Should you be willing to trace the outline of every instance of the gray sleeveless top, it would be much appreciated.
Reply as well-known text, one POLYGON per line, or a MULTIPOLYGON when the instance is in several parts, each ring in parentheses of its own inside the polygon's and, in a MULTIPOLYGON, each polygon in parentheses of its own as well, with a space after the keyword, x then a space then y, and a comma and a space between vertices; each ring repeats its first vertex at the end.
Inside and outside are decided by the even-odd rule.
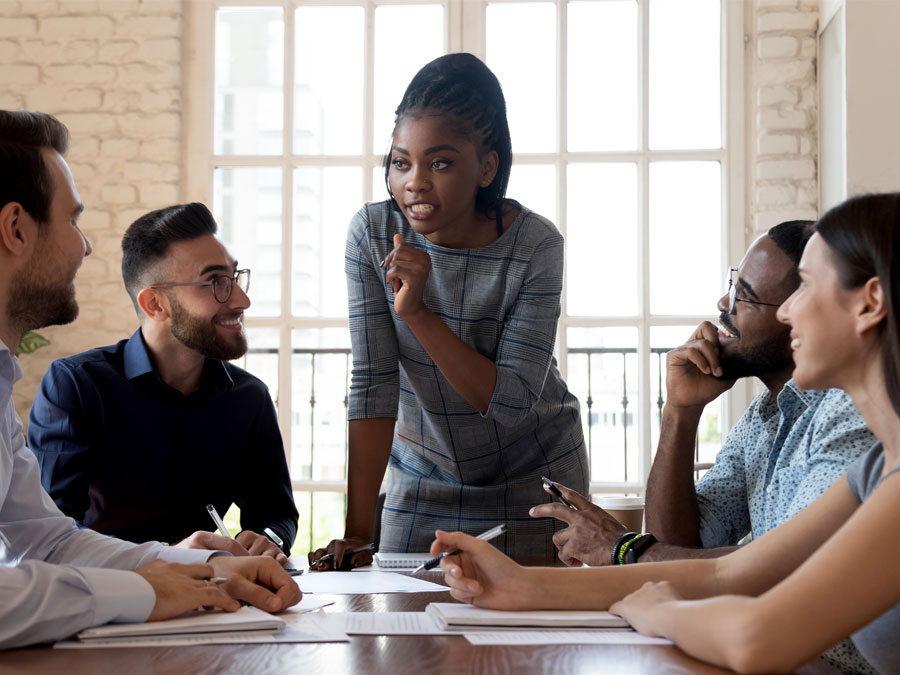
MULTIPOLYGON (((898 604, 852 635, 852 640, 864 657, 881 672, 886 673, 900 672, 900 609, 898 604)), ((852 495, 861 503, 876 489, 883 479, 884 455, 880 441, 852 464, 847 470, 847 479, 852 495)), ((900 463, 891 469, 889 474, 900 470, 900 463)))

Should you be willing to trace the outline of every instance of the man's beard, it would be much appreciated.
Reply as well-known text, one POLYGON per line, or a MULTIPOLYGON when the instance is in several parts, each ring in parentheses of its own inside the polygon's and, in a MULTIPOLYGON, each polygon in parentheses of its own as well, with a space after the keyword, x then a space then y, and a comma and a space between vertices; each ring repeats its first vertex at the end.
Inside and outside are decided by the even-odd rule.
POLYGON ((204 320, 189 313, 177 300, 172 294, 169 298, 171 309, 171 329, 172 335, 187 347, 196 351, 207 358, 223 361, 228 361, 236 359, 244 355, 248 348, 246 337, 243 331, 235 334, 235 338, 231 343, 219 335, 212 320, 204 320))
POLYGON ((23 333, 48 326, 69 324, 77 318, 79 310, 75 297, 74 282, 70 279, 66 286, 55 286, 45 277, 41 277, 48 269, 55 271, 58 266, 51 265, 35 264, 24 274, 14 279, 10 289, 9 303, 7 307, 7 314, 12 322, 23 333))
MULTIPOLYGON (((722 379, 737 379, 747 377, 758 377, 783 370, 793 366, 793 360, 790 345, 790 326, 784 326, 782 330, 772 335, 764 341, 753 345, 744 350, 740 350, 740 342, 734 347, 731 353, 720 353, 720 365, 723 372, 722 379)), ((721 324, 732 332, 736 332, 733 325, 724 317, 720 317, 721 324)), ((739 340, 743 337, 738 334, 739 340)))

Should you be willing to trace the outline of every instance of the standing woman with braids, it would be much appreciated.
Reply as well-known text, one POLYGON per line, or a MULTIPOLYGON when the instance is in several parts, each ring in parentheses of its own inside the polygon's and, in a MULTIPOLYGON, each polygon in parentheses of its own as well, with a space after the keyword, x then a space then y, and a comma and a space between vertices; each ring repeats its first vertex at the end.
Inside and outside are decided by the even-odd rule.
POLYGON ((397 110, 390 153, 385 157, 385 179, 392 199, 365 205, 350 223, 346 255, 353 362, 349 409, 348 510, 344 537, 309 555, 314 569, 366 565, 372 557, 367 550, 344 557, 345 552, 371 541, 376 500, 386 466, 390 467, 378 549, 385 552, 427 551, 436 529, 456 529, 476 534, 504 522, 508 532, 493 543, 513 558, 552 561, 554 520, 529 518, 530 506, 547 499, 539 477, 543 475, 587 493, 588 469, 577 399, 569 392, 552 355, 560 306, 563 266, 563 238, 552 223, 505 196, 512 158, 505 102, 497 77, 471 54, 447 54, 424 66, 411 81, 397 110), (334 556, 316 564, 328 552, 334 556))

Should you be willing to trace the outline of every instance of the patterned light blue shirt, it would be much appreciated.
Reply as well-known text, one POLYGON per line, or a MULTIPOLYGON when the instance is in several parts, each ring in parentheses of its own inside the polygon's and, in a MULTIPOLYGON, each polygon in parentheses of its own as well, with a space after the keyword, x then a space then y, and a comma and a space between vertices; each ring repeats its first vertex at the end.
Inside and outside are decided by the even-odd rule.
POLYGON ((353 219, 349 229, 346 258, 353 365, 349 402, 349 420, 392 417, 397 419, 380 540, 380 551, 427 551, 437 529, 461 530, 476 534, 504 522, 508 533, 493 543, 514 558, 551 562, 557 554, 551 538, 560 521, 530 518, 528 511, 534 504, 551 501, 542 488, 541 474, 584 493, 588 487, 588 468, 577 399, 568 391, 552 355, 560 307, 563 266, 563 238, 552 223, 525 208, 498 240, 475 250, 439 247, 411 229, 403 215, 381 202, 366 204, 353 219), (393 291, 379 262, 392 250, 394 233, 429 254, 432 265, 422 300, 463 342, 494 362, 498 376, 489 409, 483 414, 458 395, 393 307, 393 291))
POLYGON ((696 485, 701 522, 700 536, 704 548, 734 545, 749 532, 758 537, 786 521, 807 507, 842 475, 853 461, 871 447, 875 440, 847 394, 839 389, 820 391, 801 390, 790 379, 775 399, 768 390, 756 397, 742 418, 730 431, 713 467, 696 485))

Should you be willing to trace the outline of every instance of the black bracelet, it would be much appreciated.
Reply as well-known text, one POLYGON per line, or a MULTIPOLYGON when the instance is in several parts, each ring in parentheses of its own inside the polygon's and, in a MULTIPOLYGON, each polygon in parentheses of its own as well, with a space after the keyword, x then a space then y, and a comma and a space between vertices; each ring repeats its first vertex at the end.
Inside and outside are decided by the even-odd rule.
POLYGON ((611 561, 612 566, 618 564, 619 551, 622 545, 631 538, 638 536, 638 533, 629 531, 622 534, 616 541, 612 548, 611 561))
POLYGON ((645 533, 631 545, 625 554, 625 563, 629 564, 637 562, 639 557, 651 546, 657 542, 657 539, 651 534, 645 533))

